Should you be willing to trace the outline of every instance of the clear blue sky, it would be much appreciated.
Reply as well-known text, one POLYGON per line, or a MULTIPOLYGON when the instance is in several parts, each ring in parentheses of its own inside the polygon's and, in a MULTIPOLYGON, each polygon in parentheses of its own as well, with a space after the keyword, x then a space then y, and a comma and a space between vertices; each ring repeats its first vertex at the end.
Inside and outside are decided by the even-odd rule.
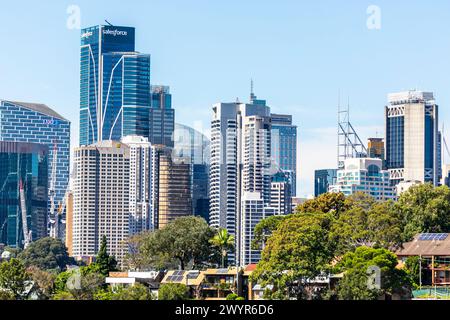
POLYGON ((299 128, 299 195, 305 195, 313 193, 313 169, 336 166, 336 107, 339 88, 343 97, 350 96, 351 120, 363 138, 383 134, 383 115, 387 92, 413 88, 434 91, 440 108, 440 120, 450 126, 448 107, 450 103, 450 1, 401 0, 391 1, 380 0, 264 1, 259 0, 195 1, 145 0, 113 1, 14 0, 1 2, 0 25, 0 98, 46 103, 72 121, 73 145, 78 143, 79 66, 79 31, 66 28, 68 6, 74 4, 80 6, 82 27, 101 24, 107 19, 114 25, 136 26, 137 38, 136 49, 152 55, 152 83, 171 85, 177 121, 192 126, 199 121, 208 129, 212 104, 218 101, 248 100, 250 78, 255 79, 255 91, 259 98, 266 99, 274 112, 292 113, 299 128), (369 30, 366 26, 368 6, 373 4, 381 8, 381 30, 369 30))

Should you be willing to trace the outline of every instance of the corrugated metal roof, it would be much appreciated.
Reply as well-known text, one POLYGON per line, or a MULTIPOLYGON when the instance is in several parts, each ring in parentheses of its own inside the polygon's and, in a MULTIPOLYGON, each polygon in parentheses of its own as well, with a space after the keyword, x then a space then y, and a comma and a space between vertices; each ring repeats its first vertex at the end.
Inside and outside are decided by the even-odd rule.
POLYGON ((46 105, 42 104, 34 103, 30 103, 13 101, 9 101, 5 100, 4 102, 11 104, 17 105, 43 114, 46 115, 65 121, 69 121, 68 120, 46 105))
POLYGON ((450 237, 448 237, 443 240, 420 240, 422 234, 420 234, 415 237, 413 241, 403 244, 403 249, 398 250, 396 253, 399 256, 435 256, 450 256, 450 237))

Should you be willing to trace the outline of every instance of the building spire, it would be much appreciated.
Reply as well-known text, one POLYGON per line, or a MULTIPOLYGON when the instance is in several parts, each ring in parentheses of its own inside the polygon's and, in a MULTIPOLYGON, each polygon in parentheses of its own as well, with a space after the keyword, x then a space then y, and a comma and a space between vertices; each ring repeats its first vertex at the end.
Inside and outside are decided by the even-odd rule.
POLYGON ((254 93, 254 82, 252 78, 251 80, 250 87, 251 85, 250 92, 250 101, 252 101, 256 99, 256 97, 254 93))

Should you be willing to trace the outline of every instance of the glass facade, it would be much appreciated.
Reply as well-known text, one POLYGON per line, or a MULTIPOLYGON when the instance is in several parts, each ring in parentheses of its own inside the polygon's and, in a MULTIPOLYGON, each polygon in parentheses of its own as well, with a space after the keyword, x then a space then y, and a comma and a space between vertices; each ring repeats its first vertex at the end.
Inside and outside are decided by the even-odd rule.
POLYGON ((174 134, 174 141, 173 158, 189 158, 193 167, 192 188, 193 192, 192 197, 193 214, 203 217, 207 221, 209 222, 209 181, 210 147, 210 141, 206 136, 190 127, 176 123, 174 134))
POLYGON ((150 90, 150 55, 135 53, 135 29, 127 27, 97 26, 81 30, 81 46, 80 103, 80 145, 89 145, 100 140, 120 140, 123 136, 132 135, 137 135, 149 138, 149 115, 151 103, 150 90))
POLYGON ((18 102, 0 101, 0 141, 38 143, 46 145, 49 150, 48 172, 51 173, 51 168, 55 143, 57 148, 56 180, 55 189, 55 199, 56 205, 62 201, 66 192, 69 181, 70 161, 70 122, 45 105, 18 102))
POLYGON ((291 181, 290 180, 292 197, 295 197, 296 193, 296 183, 297 161, 297 126, 292 125, 292 115, 287 115, 271 114, 272 123, 271 136, 271 153, 276 169, 280 169, 283 171, 290 173, 291 181))
POLYGON ((404 116, 398 116, 394 117, 387 118, 386 126, 386 162, 387 168, 392 169, 404 168, 404 116))
POLYGON ((315 173, 315 181, 314 183, 315 197, 317 197, 328 192, 328 187, 336 183, 337 173, 337 169, 324 169, 322 170, 316 170, 315 173))
POLYGON ((27 218, 27 225, 31 233, 33 241, 47 236, 47 209, 48 187, 48 165, 49 149, 46 145, 33 143, 13 142, 6 142, 0 141, 0 243, 13 247, 23 247, 24 240, 23 227, 23 221, 20 199, 20 185, 22 182, 25 198, 25 202, 27 218))
POLYGON ((165 86, 152 86, 151 91, 152 106, 150 110, 150 142, 155 145, 161 145, 172 148, 174 147, 175 114, 175 112, 172 108, 172 98, 169 87, 165 86))

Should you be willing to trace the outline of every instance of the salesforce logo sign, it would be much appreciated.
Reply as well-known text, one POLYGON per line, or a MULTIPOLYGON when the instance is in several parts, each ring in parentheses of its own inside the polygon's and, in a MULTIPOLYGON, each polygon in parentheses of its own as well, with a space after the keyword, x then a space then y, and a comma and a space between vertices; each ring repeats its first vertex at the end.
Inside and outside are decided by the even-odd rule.
POLYGON ((118 36, 127 36, 128 34, 128 32, 127 31, 117 30, 118 29, 113 30, 109 29, 105 29, 104 31, 103 29, 103 34, 106 35, 110 35, 115 37, 118 36))

